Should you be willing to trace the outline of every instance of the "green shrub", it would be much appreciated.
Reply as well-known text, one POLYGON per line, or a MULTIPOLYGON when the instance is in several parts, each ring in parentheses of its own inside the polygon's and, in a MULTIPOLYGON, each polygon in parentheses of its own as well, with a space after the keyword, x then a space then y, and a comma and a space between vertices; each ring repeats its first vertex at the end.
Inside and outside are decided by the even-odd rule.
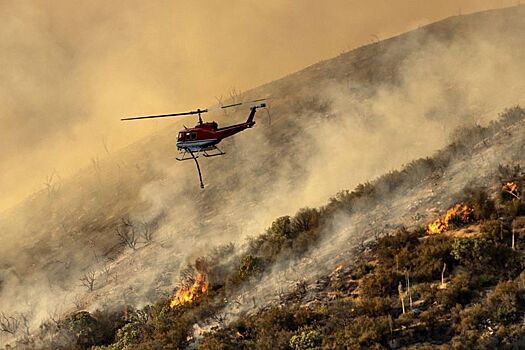
POLYGON ((101 345, 103 342, 105 333, 99 322, 87 311, 80 311, 69 315, 64 319, 59 327, 64 329, 76 339, 76 345, 85 348, 95 345, 101 345))
POLYGON ((496 242, 491 241, 484 237, 479 238, 455 238, 452 244, 452 249, 451 254, 459 263, 475 273, 498 274, 504 277, 513 278, 518 275, 522 268, 522 263, 519 254, 506 245, 496 242))
POLYGON ((322 338, 321 333, 317 330, 307 328, 303 328, 298 331, 296 335, 292 336, 289 342, 289 346, 294 349, 300 350, 307 349, 314 349, 318 347, 322 344, 322 338))

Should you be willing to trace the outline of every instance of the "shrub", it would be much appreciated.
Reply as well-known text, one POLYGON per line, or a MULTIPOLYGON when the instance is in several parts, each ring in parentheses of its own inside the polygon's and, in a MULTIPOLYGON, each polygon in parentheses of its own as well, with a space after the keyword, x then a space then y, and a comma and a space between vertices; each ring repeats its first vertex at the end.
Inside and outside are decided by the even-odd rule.
POLYGON ((525 291, 512 281, 503 281, 498 284, 493 292, 488 297, 487 304, 490 315, 497 321, 506 324, 515 322, 521 319, 525 310, 525 291))
POLYGON ((448 237, 437 235, 426 238, 420 243, 412 254, 413 258, 411 260, 413 265, 411 269, 414 281, 415 282, 433 281, 434 280, 440 279, 444 264, 446 264, 449 271, 453 269, 456 263, 451 253, 452 249, 452 240, 448 237))
POLYGON ((82 348, 86 348, 95 345, 101 345, 104 339, 104 331, 98 321, 87 311, 81 311, 68 315, 62 322, 61 327, 67 330, 76 340, 76 344, 82 348))
POLYGON ((464 202, 474 209, 473 214, 476 221, 482 220, 493 219, 497 219, 497 213, 494 201, 490 198, 485 189, 478 187, 467 187, 463 190, 465 197, 464 202))
POLYGON ((357 313, 376 317, 381 316, 390 314, 392 310, 392 299, 389 297, 374 297, 370 298, 361 298, 357 305, 357 313))
POLYGON ((141 325, 136 322, 132 322, 125 325, 117 331, 117 335, 114 343, 106 347, 97 347, 91 350, 126 350, 131 346, 139 343, 141 338, 140 334, 141 330, 141 325))
POLYGON ((471 287, 470 282, 471 276, 466 272, 461 272, 454 276, 453 276, 448 284, 446 289, 439 290, 436 294, 436 298, 439 304, 443 305, 448 308, 450 308, 458 304, 463 305, 468 304, 471 300, 473 296, 473 291, 471 287))
POLYGON ((292 336, 289 342, 289 346, 294 349, 300 350, 305 349, 314 349, 318 347, 322 344, 322 338, 321 333, 317 330, 307 328, 303 328, 298 331, 298 334, 292 336))
POLYGON ((518 253, 507 246, 497 242, 493 242, 483 237, 479 238, 455 238, 453 241, 451 255, 463 265, 473 272, 478 273, 497 274, 512 278, 518 275, 522 268, 522 264, 518 253))
POLYGON ((269 230, 268 229, 269 233, 277 236, 281 236, 286 238, 290 238, 294 235, 293 234, 292 224, 290 216, 285 216, 277 218, 274 222, 273 220, 273 222, 269 230))
POLYGON ((292 220, 292 229, 295 234, 306 232, 312 229, 317 227, 319 225, 319 221, 320 215, 318 209, 302 208, 296 214, 292 220))
POLYGON ((404 275, 385 268, 381 266, 374 271, 374 272, 367 275, 360 281, 360 292, 364 298, 379 297, 387 297, 397 292, 397 287, 400 282, 404 282, 404 275))
POLYGON ((366 347, 371 348, 386 342, 386 338, 389 333, 390 326, 389 323, 389 319, 387 316, 377 317, 360 316, 350 322, 343 330, 336 333, 334 339, 336 347, 346 346, 348 348, 353 348, 366 347))
POLYGON ((524 119, 525 119, 525 110, 519 106, 515 106, 504 110, 504 112, 499 115, 499 120, 498 122, 505 126, 513 124, 524 119))

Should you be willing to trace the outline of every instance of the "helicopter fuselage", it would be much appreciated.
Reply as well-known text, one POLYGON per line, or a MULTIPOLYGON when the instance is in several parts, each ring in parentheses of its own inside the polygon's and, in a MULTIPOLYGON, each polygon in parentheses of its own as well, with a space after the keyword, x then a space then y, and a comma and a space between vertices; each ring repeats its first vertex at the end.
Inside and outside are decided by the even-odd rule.
POLYGON ((205 122, 197 124, 195 127, 186 129, 179 132, 176 145, 179 150, 191 152, 200 152, 212 149, 225 138, 233 135, 253 126, 256 122, 252 119, 255 114, 255 108, 253 108, 247 121, 243 123, 227 126, 228 127, 219 128, 217 122, 205 122))

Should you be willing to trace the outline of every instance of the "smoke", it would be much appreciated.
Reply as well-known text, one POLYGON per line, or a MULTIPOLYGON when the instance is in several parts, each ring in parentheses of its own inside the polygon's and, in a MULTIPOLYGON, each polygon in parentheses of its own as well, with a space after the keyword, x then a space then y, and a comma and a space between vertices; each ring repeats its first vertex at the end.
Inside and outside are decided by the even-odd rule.
POLYGON ((193 3, 166 1, 151 3, 130 0, 124 4, 114 1, 76 4, 66 1, 18 3, 4 1, 0 5, 0 16, 4 29, 0 35, 2 83, 0 87, 0 101, 4 109, 0 119, 2 127, 0 166, 0 209, 8 208, 30 194, 41 189, 46 177, 56 172, 63 178, 69 177, 91 162, 91 158, 102 157, 165 125, 164 121, 124 125, 118 121, 123 116, 188 109, 211 104, 215 96, 226 95, 232 87, 243 90, 275 79, 346 50, 414 28, 418 25, 449 16, 499 6, 514 5, 514 0, 449 0, 436 3, 417 3, 407 0, 392 2, 381 0, 371 2, 335 0, 329 3, 308 0, 296 5, 277 0, 263 3, 255 1, 235 1, 224 4, 211 1, 193 3))
MULTIPOLYGON (((0 310, 7 312, 33 311, 35 326, 62 305, 61 313, 77 307, 91 310, 116 303, 130 303, 139 306, 170 294, 178 281, 178 273, 185 265, 218 245, 233 242, 240 250, 247 237, 259 234, 278 216, 292 214, 301 207, 322 205, 339 190, 367 181, 416 158, 428 155, 445 145, 449 134, 459 125, 490 122, 501 109, 523 101, 523 65, 521 7, 500 19, 496 14, 482 16, 478 23, 470 17, 457 19, 465 22, 462 31, 441 28, 409 34, 341 56, 245 94, 245 99, 269 95, 280 97, 270 101, 273 124, 269 127, 259 113, 256 127, 221 143, 228 156, 202 161, 207 189, 199 191, 193 162, 177 163, 173 160, 173 137, 177 127, 159 131, 118 153, 112 152, 79 175, 38 196, 24 208, 25 213, 9 216, 0 250, 6 275, 2 279, 0 310), (120 246, 114 230, 125 214, 139 238, 136 249, 120 246), (88 271, 96 271, 95 291, 88 291, 78 280, 88 271), (159 221, 152 243, 141 237, 145 224, 159 221), (502 26, 507 21, 515 26, 502 26), (28 299, 33 303, 23 308, 28 299)), ((141 50, 166 44, 147 41, 163 31, 153 26, 141 33, 117 30, 121 24, 128 28, 139 20, 127 8, 115 22, 104 14, 80 20, 82 11, 68 8, 74 18, 84 25, 86 63, 75 64, 70 84, 81 84, 91 101, 87 116, 104 119, 108 110, 120 115, 132 114, 134 108, 157 112, 151 108, 170 108, 170 92, 183 100, 195 94, 187 86, 177 87, 179 83, 141 80, 152 72, 143 71, 129 43, 145 43, 141 50), (114 38, 104 36, 106 28, 112 28, 122 41, 110 50, 114 38), (100 42, 90 42, 92 29, 100 42), (104 66, 92 56, 105 56, 104 66), (91 26, 93 18, 98 18, 98 27, 91 26), (79 71, 85 80, 77 81, 79 71), (100 47, 109 49, 101 54, 100 47)), ((323 273, 341 247, 352 248, 352 232, 362 232, 364 228, 352 218, 341 217, 336 223, 335 238, 315 252, 323 264, 309 266, 308 276, 323 273)), ((289 267, 276 266, 263 290, 252 292, 263 300, 272 296, 271 291, 277 284, 274 279, 289 267)), ((46 126, 46 135, 57 135, 66 130, 81 133, 84 121, 80 118, 68 128, 46 126)), ((152 60, 152 67, 163 66, 172 59, 168 53, 152 60)), ((246 116, 240 113, 218 117, 221 125, 246 116)), ((145 16, 157 13, 159 5, 141 5, 145 16)), ((194 75, 198 67, 180 61, 194 75)), ((69 43, 78 37, 64 33, 64 42, 69 43)), ((195 83, 210 95, 214 88, 195 83)), ((64 115, 67 105, 57 111, 57 118, 64 115)), ((33 147, 47 142, 34 140, 33 147)), ((31 139, 30 133, 18 136, 31 139)), ((89 143, 78 143, 87 149, 89 143)), ((202 69, 207 74, 217 71, 202 69)))
MULTIPOLYGON (((381 52, 382 57, 396 57, 398 51, 406 53, 393 76, 394 84, 388 83, 371 86, 355 80, 321 81, 308 87, 295 85, 303 76, 291 76, 277 94, 299 88, 297 100, 315 96, 309 110, 298 113, 290 112, 283 101, 274 101, 271 108, 274 115, 290 113, 286 122, 281 115, 270 128, 259 118, 258 129, 250 130, 224 143, 223 149, 231 150, 227 161, 234 167, 232 172, 226 172, 221 159, 203 163, 207 191, 199 192, 193 163, 177 164, 159 162, 156 166, 166 176, 142 187, 142 198, 152 204, 150 215, 167 214, 163 230, 172 234, 164 238, 172 244, 169 257, 163 254, 153 257, 158 271, 150 270, 146 276, 155 276, 166 269, 169 260, 190 261, 214 246, 230 242, 241 246, 246 237, 259 234, 278 216, 293 213, 301 207, 322 205, 341 188, 349 188, 397 168, 413 159, 431 154, 448 143, 448 135, 459 126, 490 122, 503 108, 520 102, 524 88, 520 76, 524 69, 522 55, 511 42, 486 40, 483 33, 476 32, 457 42, 430 37, 424 32, 403 39, 381 52), (503 66, 510 66, 516 74, 498 73, 503 66), (280 128, 287 127, 281 138, 280 128), (328 109, 324 110, 323 101, 327 101, 328 109)), ((360 231, 355 223, 341 219, 341 226, 353 232, 360 231)), ((340 77, 345 75, 345 67, 334 74, 340 77)), ((494 28, 486 28, 487 33, 497 28, 499 22, 494 22, 494 28)), ((373 47, 367 51, 377 55, 373 47)), ((171 283, 178 281, 176 273, 171 283)))

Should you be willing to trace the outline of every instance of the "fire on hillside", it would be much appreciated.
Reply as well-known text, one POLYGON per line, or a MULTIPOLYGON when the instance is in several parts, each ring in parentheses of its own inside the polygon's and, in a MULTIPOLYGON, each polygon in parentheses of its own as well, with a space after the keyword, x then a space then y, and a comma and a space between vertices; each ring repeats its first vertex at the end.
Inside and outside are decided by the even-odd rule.
POLYGON ((170 303, 170 308, 174 308, 178 306, 193 302, 195 300, 200 296, 208 292, 209 281, 208 274, 203 263, 199 259, 196 264, 197 269, 198 273, 192 285, 188 287, 182 287, 177 291, 175 295, 172 299, 170 303))
POLYGON ((427 229, 427 234, 436 234, 441 233, 448 230, 452 226, 450 225, 456 226, 470 222, 473 218, 474 209, 468 205, 463 205, 458 203, 447 211, 444 218, 439 218, 428 224, 427 229))
POLYGON ((512 182, 506 182, 502 187, 502 191, 512 196, 511 198, 514 198, 519 199, 520 197, 519 188, 517 183, 510 181, 512 182))

